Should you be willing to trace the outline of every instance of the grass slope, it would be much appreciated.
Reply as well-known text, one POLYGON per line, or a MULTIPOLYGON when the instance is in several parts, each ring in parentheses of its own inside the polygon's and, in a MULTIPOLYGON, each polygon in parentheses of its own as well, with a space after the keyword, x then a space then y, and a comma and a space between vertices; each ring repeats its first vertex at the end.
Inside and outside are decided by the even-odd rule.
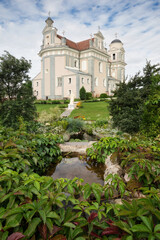
POLYGON ((108 119, 109 115, 108 103, 106 102, 93 102, 85 103, 86 102, 82 103, 82 108, 76 109, 72 111, 69 117, 73 118, 77 116, 84 116, 87 121, 94 121, 102 119, 108 119))

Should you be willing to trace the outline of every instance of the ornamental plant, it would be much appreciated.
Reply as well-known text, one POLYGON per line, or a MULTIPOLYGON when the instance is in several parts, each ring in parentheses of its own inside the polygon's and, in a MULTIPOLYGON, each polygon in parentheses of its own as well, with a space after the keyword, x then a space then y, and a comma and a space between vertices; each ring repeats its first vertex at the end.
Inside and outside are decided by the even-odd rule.
POLYGON ((85 100, 86 98, 86 91, 84 87, 82 85, 82 87, 79 92, 80 98, 81 100, 85 100))

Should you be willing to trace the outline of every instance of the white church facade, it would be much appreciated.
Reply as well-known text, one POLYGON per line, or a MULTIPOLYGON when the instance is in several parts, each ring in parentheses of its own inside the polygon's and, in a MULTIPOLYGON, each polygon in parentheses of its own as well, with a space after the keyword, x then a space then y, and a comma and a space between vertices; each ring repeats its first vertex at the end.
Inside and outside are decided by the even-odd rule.
POLYGON ((69 98, 71 94, 75 96, 75 98, 79 98, 79 90, 83 85, 87 92, 92 92, 93 96, 97 97, 102 93, 107 93, 108 95, 112 95, 112 91, 116 88, 116 84, 125 80, 125 51, 123 47, 123 43, 118 39, 113 40, 110 45, 108 51, 104 45, 104 38, 100 30, 89 39, 76 43, 57 33, 57 29, 53 25, 53 21, 49 16, 46 21, 46 25, 43 31, 43 43, 39 55, 41 58, 41 71, 32 81, 34 95, 39 99, 58 99, 69 98))

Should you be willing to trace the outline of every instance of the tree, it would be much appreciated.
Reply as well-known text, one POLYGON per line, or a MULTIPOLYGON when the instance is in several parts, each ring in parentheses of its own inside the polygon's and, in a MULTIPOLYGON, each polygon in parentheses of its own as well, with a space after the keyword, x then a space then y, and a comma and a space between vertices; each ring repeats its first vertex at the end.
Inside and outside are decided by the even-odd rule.
POLYGON ((27 121, 33 120, 36 115, 36 108, 34 104, 35 97, 33 95, 32 88, 32 84, 28 76, 28 72, 31 67, 31 62, 26 60, 25 58, 17 59, 8 52, 4 52, 6 53, 0 57, 0 87, 1 85, 0 92, 0 113, 2 124, 6 126, 10 126, 15 127, 17 126, 19 117, 23 117, 24 120, 27 121))
POLYGON ((115 90, 114 95, 115 99, 112 99, 110 103, 110 111, 113 118, 114 127, 115 126, 117 127, 121 130, 125 132, 131 133, 138 132, 140 129, 143 123, 144 117, 144 109, 145 103, 153 91, 153 85, 155 89, 158 85, 158 83, 153 84, 154 81, 154 77, 158 74, 159 76, 159 71, 160 69, 158 64, 152 66, 149 61, 148 63, 147 61, 146 65, 143 70, 143 76, 140 76, 140 73, 138 73, 127 83, 120 83, 118 88, 119 89, 115 90))
POLYGON ((84 87, 82 85, 82 88, 81 88, 79 93, 80 97, 81 100, 85 100, 86 98, 86 91, 84 87))

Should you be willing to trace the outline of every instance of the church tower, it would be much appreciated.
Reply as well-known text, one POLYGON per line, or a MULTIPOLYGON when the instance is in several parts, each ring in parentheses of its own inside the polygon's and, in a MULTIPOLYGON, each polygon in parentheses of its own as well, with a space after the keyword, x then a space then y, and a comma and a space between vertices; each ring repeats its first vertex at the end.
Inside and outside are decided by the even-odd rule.
POLYGON ((111 64, 110 69, 110 73, 111 77, 112 77, 120 81, 120 82, 124 82, 125 80, 125 64, 126 66, 125 59, 125 51, 123 47, 123 44, 119 39, 115 38, 117 39, 113 40, 109 46, 110 47, 108 52, 110 55, 110 60, 111 64))

